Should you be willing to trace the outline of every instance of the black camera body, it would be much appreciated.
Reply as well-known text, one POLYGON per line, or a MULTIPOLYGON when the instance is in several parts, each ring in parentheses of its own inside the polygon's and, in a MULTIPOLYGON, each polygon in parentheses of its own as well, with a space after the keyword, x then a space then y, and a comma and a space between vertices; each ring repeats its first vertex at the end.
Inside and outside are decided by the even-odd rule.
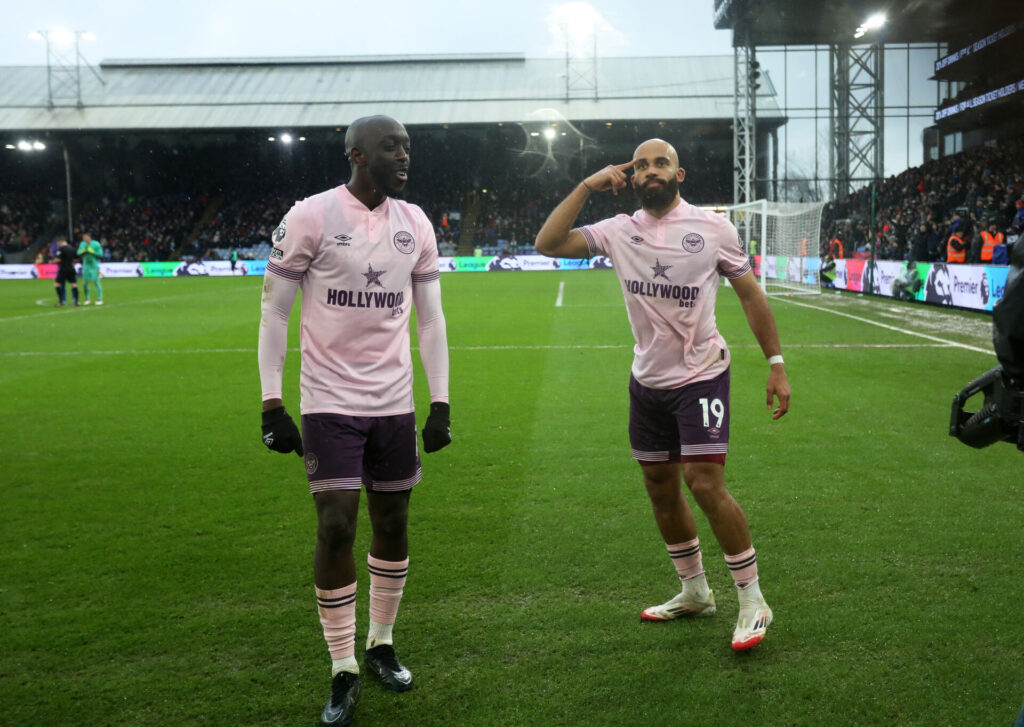
POLYGON ((950 434, 969 446, 981 449, 998 441, 1016 443, 1018 449, 1024 452, 1024 389, 1016 389, 1009 386, 1002 366, 996 366, 965 386, 954 398, 950 426, 950 434), (978 393, 984 393, 984 403, 977 413, 965 412, 964 405, 967 400, 978 393))
POLYGON ((1012 254, 1011 269, 1003 297, 993 308, 993 340, 995 352, 1000 364, 969 383, 954 397, 951 414, 950 435, 975 448, 982 448, 999 441, 1015 443, 1020 451, 1024 452, 1024 242, 1017 242, 1012 254), (977 412, 963 411, 968 398, 980 393, 984 395, 984 403, 977 412))

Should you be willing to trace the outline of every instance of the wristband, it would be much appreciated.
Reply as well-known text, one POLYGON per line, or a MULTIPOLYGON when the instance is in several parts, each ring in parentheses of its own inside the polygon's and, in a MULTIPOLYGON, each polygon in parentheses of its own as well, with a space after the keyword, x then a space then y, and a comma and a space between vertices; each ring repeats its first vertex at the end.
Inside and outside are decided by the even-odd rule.
POLYGON ((783 364, 784 362, 782 355, 774 355, 770 357, 769 356, 768 361, 769 365, 783 364))
POLYGON ((584 186, 591 194, 594 190, 588 186, 585 181, 581 181, 582 186, 584 186))

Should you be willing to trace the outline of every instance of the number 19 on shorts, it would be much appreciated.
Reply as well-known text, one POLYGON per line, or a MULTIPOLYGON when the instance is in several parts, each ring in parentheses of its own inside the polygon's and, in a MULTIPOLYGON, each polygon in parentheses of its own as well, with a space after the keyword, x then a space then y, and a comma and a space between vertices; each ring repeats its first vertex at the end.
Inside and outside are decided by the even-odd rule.
POLYGON ((703 421, 703 426, 707 428, 711 427, 710 417, 713 416, 716 418, 715 428, 721 428, 725 412, 725 408, 720 398, 709 399, 701 397, 698 401, 702 409, 703 421))

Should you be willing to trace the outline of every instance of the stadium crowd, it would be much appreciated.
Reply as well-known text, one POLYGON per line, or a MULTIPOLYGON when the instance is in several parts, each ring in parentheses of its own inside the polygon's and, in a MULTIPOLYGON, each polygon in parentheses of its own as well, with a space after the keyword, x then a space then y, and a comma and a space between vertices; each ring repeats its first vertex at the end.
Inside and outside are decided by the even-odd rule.
POLYGON ((129 195, 114 199, 103 197, 86 206, 77 219, 75 227, 79 234, 87 231, 102 242, 105 261, 150 261, 173 260, 181 244, 192 231, 207 202, 204 195, 194 196, 184 193, 141 198, 129 195))
POLYGON ((46 198, 36 195, 20 193, 0 195, 0 251, 6 254, 19 252, 28 248, 37 237, 44 232, 44 228, 51 216, 48 212, 50 204, 46 198))
MULTIPOLYGON (((947 261, 952 236, 963 242, 963 262, 986 262, 993 258, 985 237, 1010 242, 1024 231, 1024 138, 995 145, 979 147, 907 170, 884 181, 875 191, 875 234, 870 235, 871 186, 824 206, 820 255, 923 261, 947 261)), ((219 258, 236 249, 242 258, 264 255, 272 233, 302 189, 225 187, 214 195, 186 192, 134 196, 109 194, 85 202, 75 221, 75 235, 89 232, 102 242, 106 261, 142 261, 219 258)), ((432 154, 453 157, 443 164, 437 158, 422 160, 408 196, 421 206, 434 224, 441 254, 514 254, 532 251, 532 241, 545 218, 574 182, 550 169, 526 173, 512 164, 492 159, 468 167, 463 151, 442 145, 432 154)), ((0 199, 0 248, 8 253, 24 250, 47 230, 57 228, 51 211, 56 201, 28 194, 4 194, 0 199)), ((581 216, 581 222, 635 210, 634 196, 627 191, 619 195, 593 195, 581 216)), ((700 190, 684 187, 684 196, 700 202, 700 190)), ((45 260, 53 244, 41 248, 37 261, 45 260)))
POLYGON ((992 261, 992 254, 985 255, 986 234, 1004 242, 1024 231, 1024 137, 994 146, 981 146, 909 169, 888 179, 878 187, 875 197, 876 218, 874 241, 869 232, 872 189, 868 186, 841 200, 827 204, 823 213, 822 255, 833 254, 837 257, 867 256, 873 253, 879 259, 978 263, 992 261), (963 260, 956 248, 962 245, 963 260))

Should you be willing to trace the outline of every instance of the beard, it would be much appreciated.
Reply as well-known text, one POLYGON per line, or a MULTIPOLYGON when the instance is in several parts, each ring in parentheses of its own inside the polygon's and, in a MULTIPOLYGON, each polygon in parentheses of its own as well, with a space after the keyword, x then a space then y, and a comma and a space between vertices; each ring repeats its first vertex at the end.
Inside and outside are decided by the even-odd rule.
POLYGON ((668 206, 674 199, 678 193, 679 187, 678 181, 675 177, 671 177, 663 186, 657 187, 639 186, 634 188, 634 192, 642 207, 646 209, 660 209, 668 206))

